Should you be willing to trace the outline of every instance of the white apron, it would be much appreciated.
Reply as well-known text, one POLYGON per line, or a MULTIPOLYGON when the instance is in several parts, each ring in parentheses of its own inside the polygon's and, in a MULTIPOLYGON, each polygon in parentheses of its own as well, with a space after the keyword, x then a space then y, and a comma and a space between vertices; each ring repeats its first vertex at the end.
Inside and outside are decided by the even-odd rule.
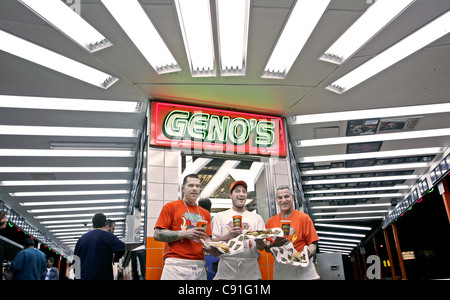
POLYGON ((225 256, 221 256, 219 262, 218 266, 218 270, 214 280, 260 280, 261 276, 259 267, 257 259, 253 258, 229 257, 225 256))
POLYGON ((190 260, 174 258, 169 257, 165 259, 165 263, 162 274, 161 280, 206 280, 207 278, 205 266, 205 260, 190 260))

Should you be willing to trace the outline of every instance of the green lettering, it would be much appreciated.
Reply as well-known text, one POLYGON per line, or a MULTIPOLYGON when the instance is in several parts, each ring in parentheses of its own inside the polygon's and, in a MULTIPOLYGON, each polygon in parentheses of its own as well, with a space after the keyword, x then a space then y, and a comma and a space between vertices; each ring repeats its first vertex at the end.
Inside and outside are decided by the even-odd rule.
POLYGON ((229 130, 228 132, 230 141, 235 144, 245 144, 247 141, 249 137, 250 132, 249 129, 249 124, 247 120, 239 117, 234 119, 230 122, 229 130))
POLYGON ((275 135, 274 131, 275 127, 275 123, 270 121, 260 121, 257 125, 256 130, 257 136, 255 140, 255 141, 258 146, 269 147, 274 143, 275 135))
POLYGON ((206 136, 207 132, 208 124, 208 120, 210 116, 209 114, 201 113, 196 113, 192 115, 190 119, 188 128, 188 132, 192 139, 197 140, 204 140, 206 136))
POLYGON ((227 129, 230 119, 230 117, 225 116, 221 118, 219 116, 213 115, 212 115, 209 121, 209 127, 207 136, 207 140, 210 141, 219 141, 223 143, 226 143, 227 129))
POLYGON ((165 136, 171 139, 181 138, 185 137, 186 129, 188 126, 190 113, 185 111, 171 111, 166 117, 163 124, 163 132, 165 136))

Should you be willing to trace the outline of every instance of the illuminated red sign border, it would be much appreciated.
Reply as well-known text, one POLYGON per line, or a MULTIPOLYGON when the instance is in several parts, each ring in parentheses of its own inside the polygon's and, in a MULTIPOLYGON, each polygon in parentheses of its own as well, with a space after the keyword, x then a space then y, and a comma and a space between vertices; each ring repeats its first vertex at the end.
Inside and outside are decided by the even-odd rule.
POLYGON ((173 149, 188 149, 195 150, 200 149, 204 151, 212 150, 216 152, 240 154, 248 154, 270 156, 286 157, 287 153, 286 146, 284 126, 282 118, 278 117, 208 108, 161 102, 152 102, 151 109, 150 145, 155 146, 170 147, 173 149), (168 116, 173 120, 177 120, 180 125, 176 128, 182 128, 184 133, 188 126, 192 134, 205 135, 209 133, 203 126, 209 126, 209 120, 214 118, 216 124, 220 124, 219 119, 228 121, 228 129, 233 125, 237 127, 245 128, 247 123, 250 128, 243 138, 244 143, 239 144, 236 139, 242 137, 237 135, 233 136, 237 144, 231 143, 229 140, 222 143, 192 139, 187 136, 180 138, 173 138, 164 128, 165 122, 167 126, 168 116), (265 137, 274 141, 270 145, 261 147, 255 144, 255 139, 261 139, 265 137), (194 121, 200 130, 191 126, 194 121), (193 120, 195 114, 196 119, 193 120))

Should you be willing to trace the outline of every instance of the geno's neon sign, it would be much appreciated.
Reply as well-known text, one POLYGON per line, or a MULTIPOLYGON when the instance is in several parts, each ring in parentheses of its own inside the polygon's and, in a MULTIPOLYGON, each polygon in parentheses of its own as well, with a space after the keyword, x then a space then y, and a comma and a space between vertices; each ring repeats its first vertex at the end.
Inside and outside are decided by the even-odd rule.
POLYGON ((186 149, 200 149, 204 151, 212 150, 216 152, 246 154, 286 156, 286 148, 284 136, 284 127, 281 118, 262 115, 182 105, 158 102, 152 102, 150 145, 186 149))

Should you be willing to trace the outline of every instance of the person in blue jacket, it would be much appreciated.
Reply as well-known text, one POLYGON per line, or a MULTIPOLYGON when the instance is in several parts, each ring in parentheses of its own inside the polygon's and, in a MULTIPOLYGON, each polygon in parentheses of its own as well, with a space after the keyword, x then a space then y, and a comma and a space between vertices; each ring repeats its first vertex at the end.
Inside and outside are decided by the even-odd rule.
POLYGON ((53 266, 55 259, 52 257, 48 257, 47 262, 47 268, 45 273, 44 271, 43 278, 45 280, 59 280, 59 272, 57 268, 53 266))
POLYGON ((100 213, 96 213, 92 219, 93 229, 80 237, 75 247, 74 255, 79 256, 81 268, 81 280, 113 280, 113 258, 117 261, 126 251, 125 243, 119 240, 113 233, 106 231, 106 218, 104 214, 100 213))
POLYGON ((20 251, 11 263, 10 267, 13 273, 13 280, 41 280, 42 276, 46 270, 46 258, 45 254, 41 251, 34 247, 35 245, 33 239, 27 238, 24 242, 24 250, 20 251))

